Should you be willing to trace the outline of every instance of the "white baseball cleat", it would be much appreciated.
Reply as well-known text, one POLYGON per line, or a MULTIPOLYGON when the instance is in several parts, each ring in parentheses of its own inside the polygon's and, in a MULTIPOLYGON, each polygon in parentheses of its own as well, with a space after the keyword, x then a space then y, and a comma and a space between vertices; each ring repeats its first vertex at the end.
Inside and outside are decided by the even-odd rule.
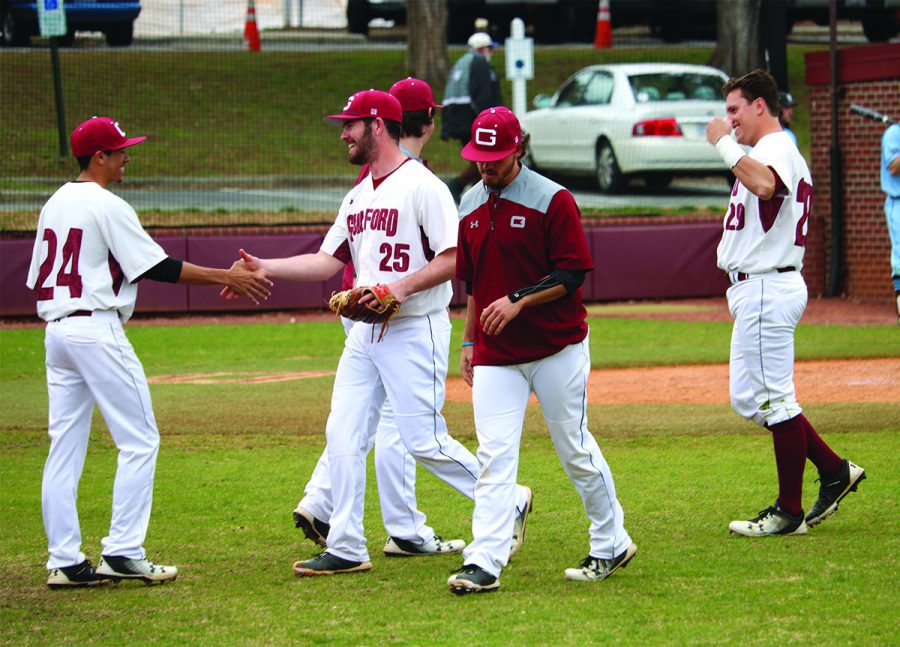
POLYGON ((802 510, 798 516, 789 514, 781 508, 780 504, 777 500, 774 505, 760 512, 757 517, 750 520, 741 520, 733 521, 728 525, 731 533, 754 537, 785 535, 802 535, 807 533, 807 527, 802 510))
POLYGON ((633 543, 623 552, 612 559, 602 559, 589 555, 575 568, 566 568, 565 575, 566 580, 581 581, 599 581, 605 579, 618 569, 626 567, 637 551, 637 545, 633 543))
POLYGON ((130 579, 143 581, 148 584, 156 584, 175 580, 177 576, 177 568, 173 566, 158 565, 146 559, 135 559, 119 556, 102 556, 100 563, 96 570, 97 575, 115 581, 130 579))
POLYGON ((47 586, 52 589, 83 587, 91 587, 110 583, 110 579, 101 575, 97 574, 94 568, 89 560, 85 560, 78 564, 65 567, 54 568, 49 571, 47 581, 47 586))
POLYGON ((439 555, 459 553, 465 548, 466 542, 460 539, 452 540, 445 540, 436 534, 430 541, 419 544, 411 541, 390 537, 385 544, 384 553, 387 557, 405 557, 439 555))

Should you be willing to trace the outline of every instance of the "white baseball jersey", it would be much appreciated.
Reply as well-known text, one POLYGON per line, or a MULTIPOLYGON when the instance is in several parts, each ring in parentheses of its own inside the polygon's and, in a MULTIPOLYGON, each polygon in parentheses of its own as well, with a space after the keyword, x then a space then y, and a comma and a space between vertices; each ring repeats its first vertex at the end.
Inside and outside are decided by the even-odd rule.
POLYGON ((143 229, 133 208, 124 200, 93 182, 69 182, 58 189, 41 211, 31 264, 26 284, 37 291, 37 314, 46 321, 52 321, 79 310, 116 310, 122 323, 132 316, 137 295, 137 284, 132 281, 165 259, 167 254, 143 229))
MULTIPOLYGON (((450 191, 442 181, 423 165, 407 161, 375 187, 371 174, 354 187, 344 198, 335 222, 324 239, 320 250, 332 255, 346 240, 349 244, 352 258, 357 273, 356 286, 392 283, 422 268, 436 255, 455 247, 457 243, 458 215, 450 191)), ((449 303, 452 293, 451 283, 447 281, 412 295, 403 304, 396 316, 402 317, 427 314, 443 310, 449 303)))
POLYGON ((801 154, 786 133, 780 131, 762 137, 749 153, 750 157, 774 170, 784 187, 766 202, 753 194, 738 180, 734 184, 728 209, 724 219, 724 232, 717 249, 718 267, 727 272, 738 272, 756 274, 774 271, 780 268, 792 267, 801 271, 812 198, 812 182, 809 169, 801 154))

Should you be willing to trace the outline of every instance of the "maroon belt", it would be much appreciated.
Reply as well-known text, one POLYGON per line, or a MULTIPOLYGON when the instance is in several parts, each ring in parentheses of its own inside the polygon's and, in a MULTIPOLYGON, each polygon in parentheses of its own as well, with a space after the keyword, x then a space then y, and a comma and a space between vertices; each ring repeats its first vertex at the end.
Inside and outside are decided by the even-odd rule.
POLYGON ((93 315, 93 311, 87 310, 77 310, 54 321, 58 322, 63 319, 70 317, 89 317, 93 315))
MULTIPOLYGON (((738 272, 736 275, 736 282, 747 280, 752 275, 742 272, 738 272)), ((785 273, 795 271, 797 270, 794 266, 786 266, 788 267, 778 268, 775 270, 779 273, 785 273)))

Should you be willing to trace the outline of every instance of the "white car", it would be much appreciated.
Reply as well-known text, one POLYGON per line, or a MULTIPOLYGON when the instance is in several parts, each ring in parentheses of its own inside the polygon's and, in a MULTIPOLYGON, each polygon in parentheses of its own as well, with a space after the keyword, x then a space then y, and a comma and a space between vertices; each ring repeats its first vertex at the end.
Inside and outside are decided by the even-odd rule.
POLYGON ((553 96, 539 95, 534 99, 535 109, 520 117, 521 126, 531 137, 524 163, 535 169, 563 175, 594 175, 602 192, 614 193, 623 190, 631 177, 640 176, 651 189, 666 188, 675 175, 730 176, 729 171, 714 147, 707 142, 705 131, 711 116, 725 116, 725 103, 720 89, 729 78, 723 71, 705 66, 659 63, 593 65, 582 69, 568 79, 553 96))

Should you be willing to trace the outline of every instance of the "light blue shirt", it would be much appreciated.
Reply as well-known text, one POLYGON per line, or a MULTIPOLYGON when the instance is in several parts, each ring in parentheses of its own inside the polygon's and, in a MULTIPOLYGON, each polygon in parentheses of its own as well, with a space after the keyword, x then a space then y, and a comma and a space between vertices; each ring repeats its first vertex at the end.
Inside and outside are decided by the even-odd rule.
POLYGON ((884 133, 881 146, 882 153, 881 166, 881 188, 887 195, 896 198, 900 198, 900 175, 892 175, 888 170, 888 164, 900 155, 900 124, 893 124, 884 133))
POLYGON ((796 136, 791 129, 787 127, 783 127, 783 130, 789 135, 793 142, 796 147, 798 144, 797 138, 796 136))

